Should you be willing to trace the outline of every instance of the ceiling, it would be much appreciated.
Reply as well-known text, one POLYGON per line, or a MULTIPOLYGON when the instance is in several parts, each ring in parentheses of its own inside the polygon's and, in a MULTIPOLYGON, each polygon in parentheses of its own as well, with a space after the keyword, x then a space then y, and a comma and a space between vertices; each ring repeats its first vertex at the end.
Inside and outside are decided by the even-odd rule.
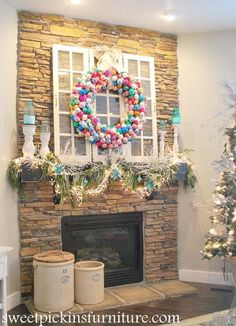
POLYGON ((75 18, 87 19, 96 21, 144 28, 164 32, 178 34, 219 31, 236 29, 236 0, 121 0, 117 1, 111 0, 82 0, 79 5, 72 4, 69 0, 4 0, 11 6, 19 10, 26 10, 35 12, 39 12, 62 15, 75 18), (166 11, 172 9, 177 10, 177 18, 173 21, 167 21, 162 14, 166 11))

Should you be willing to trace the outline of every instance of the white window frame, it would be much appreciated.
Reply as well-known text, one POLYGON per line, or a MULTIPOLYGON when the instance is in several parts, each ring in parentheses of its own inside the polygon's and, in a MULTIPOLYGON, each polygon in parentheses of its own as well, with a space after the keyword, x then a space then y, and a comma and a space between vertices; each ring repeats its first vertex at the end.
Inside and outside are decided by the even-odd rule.
MULTIPOLYGON (((72 140, 72 152, 74 149, 74 141, 75 137, 83 137, 74 133, 74 128, 71 122, 71 134, 66 134, 60 133, 60 114, 64 114, 59 109, 59 81, 58 58, 59 51, 69 52, 70 60, 70 69, 60 69, 60 71, 65 71, 70 73, 70 83, 71 87, 70 91, 72 90, 73 82, 73 72, 80 73, 82 71, 73 71, 71 56, 73 52, 83 54, 84 58, 84 70, 82 73, 85 73, 94 66, 94 57, 92 49, 61 45, 55 44, 57 45, 53 45, 53 83, 54 105, 53 103, 54 111, 54 144, 55 154, 59 156, 64 163, 85 163, 93 161, 102 161, 107 155, 99 155, 97 147, 89 143, 87 139, 85 139, 86 155, 82 156, 73 154, 71 155, 60 155, 60 136, 70 136, 72 140)), ((143 139, 153 139, 153 155, 145 156, 146 155, 136 156, 131 156, 131 150, 132 142, 129 142, 123 146, 120 155, 126 158, 127 161, 134 162, 148 162, 152 156, 157 156, 158 150, 157 122, 156 113, 155 73, 154 58, 152 57, 123 53, 120 58, 120 67, 122 67, 122 71, 128 72, 128 60, 133 60, 138 61, 138 79, 141 80, 140 67, 140 61, 148 62, 150 69, 150 78, 146 78, 142 77, 142 80, 146 80, 150 81, 151 89, 150 88, 151 96, 147 99, 151 101, 152 123, 152 137, 143 136, 143 135, 137 137, 141 139, 141 147, 142 155, 144 150, 143 139)), ((125 115, 124 99, 122 95, 119 95, 120 99, 120 108, 121 116, 125 115)), ((107 105, 109 105, 109 101, 108 90, 106 94, 100 94, 100 96, 106 96, 107 100, 107 105)), ((95 103, 95 113, 96 111, 96 101, 95 103)), ((112 153, 110 149, 108 153, 112 153)), ((63 92, 68 93, 68 90, 63 92)))
MULTIPOLYGON (((54 113, 54 150, 55 154, 59 156, 61 160, 65 163, 85 163, 91 161, 91 146, 85 138, 86 155, 76 155, 74 152, 74 139, 77 137, 84 137, 75 134, 73 125, 71 122, 71 134, 60 133, 60 114, 64 114, 59 109, 59 91, 62 93, 64 92, 59 90, 59 79, 58 55, 60 51, 68 52, 70 57, 70 69, 60 69, 60 71, 70 72, 70 84, 71 88, 70 91, 72 91, 73 79, 73 73, 86 73, 91 67, 90 62, 91 52, 89 49, 55 44, 53 47, 53 89, 54 99, 53 103, 54 113), (61 155, 60 150, 60 136, 67 136, 71 137, 72 141, 72 155, 61 155), (78 53, 83 54, 83 59, 84 71, 74 71, 72 65, 72 53, 78 53)), ((66 94, 69 91, 64 91, 66 94)), ((64 112, 65 116, 67 114, 64 112)))
MULTIPOLYGON (((150 78, 141 77, 140 64, 138 64, 138 77, 137 75, 139 81, 144 80, 150 80, 151 89, 150 90, 151 96, 147 99, 151 101, 152 124, 153 137, 148 137, 141 135, 141 139, 153 139, 153 155, 145 156, 144 154, 140 156, 132 156, 131 151, 132 141, 125 145, 126 148, 124 154, 127 160, 131 162, 147 162, 151 159, 149 158, 158 155, 158 141, 157 128, 156 105, 156 101, 155 78, 155 71, 154 58, 149 56, 143 56, 132 54, 123 53, 123 67, 125 71, 129 73, 128 68, 128 60, 134 60, 139 62, 142 61, 149 63, 150 71, 150 78)), ((144 149, 143 140, 141 140, 141 148, 142 154, 144 149)), ((139 138, 139 136, 136 137, 139 138)), ((146 97, 145 93, 144 94, 146 97)))

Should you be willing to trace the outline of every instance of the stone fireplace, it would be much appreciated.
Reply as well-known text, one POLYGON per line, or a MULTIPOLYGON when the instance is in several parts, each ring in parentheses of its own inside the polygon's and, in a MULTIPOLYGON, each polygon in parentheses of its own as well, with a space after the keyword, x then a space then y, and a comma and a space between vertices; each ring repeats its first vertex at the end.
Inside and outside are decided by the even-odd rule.
MULTIPOLYGON (((153 57, 155 62, 156 110, 158 119, 169 119, 171 107, 178 106, 178 92, 177 43, 176 36, 141 29, 66 18, 61 16, 20 12, 19 16, 18 53, 18 83, 17 106, 18 128, 18 156, 21 152, 23 141, 22 127, 24 103, 26 99, 32 99, 35 107, 37 124, 45 120, 50 121, 52 135, 49 149, 54 150, 53 127, 53 101, 52 48, 53 44, 59 44, 92 48, 98 45, 105 45, 109 47, 115 47, 126 53, 153 57)), ((135 194, 124 191, 121 184, 117 182, 105 193, 99 196, 87 198, 78 208, 72 208, 70 204, 58 205, 53 202, 54 193, 51 182, 39 182, 25 182, 25 198, 19 201, 19 220, 21 251, 21 293, 26 296, 32 293, 33 277, 32 259, 34 254, 47 250, 62 248, 61 224, 65 216, 77 220, 93 216, 135 213, 141 214, 143 218, 143 280, 147 282, 154 282, 163 279, 174 279, 178 277, 177 261, 177 185, 165 186, 150 199, 141 199, 135 194)), ((173 130, 168 126, 166 136, 166 143, 171 147, 173 142, 173 130)), ((38 127, 34 139, 36 145, 40 140, 38 127)))
POLYGON ((115 218, 123 214, 124 220, 126 215, 131 212, 139 219, 141 214, 143 218, 143 280, 147 282, 155 282, 162 279, 174 279, 178 278, 177 263, 177 185, 163 187, 160 192, 154 194, 153 199, 141 199, 135 194, 126 192, 122 187, 120 182, 115 183, 108 192, 96 197, 92 197, 83 202, 78 208, 72 208, 70 204, 58 205, 54 204, 53 199, 53 188, 49 182, 25 182, 25 199, 21 200, 19 212, 20 237, 21 245, 21 290, 23 295, 28 295, 32 293, 33 287, 33 275, 32 260, 33 255, 45 250, 58 249, 62 249, 62 237, 61 226, 65 217, 69 217, 69 221, 79 221, 81 216, 81 223, 87 216, 87 221, 94 221, 97 217, 106 215, 115 218))

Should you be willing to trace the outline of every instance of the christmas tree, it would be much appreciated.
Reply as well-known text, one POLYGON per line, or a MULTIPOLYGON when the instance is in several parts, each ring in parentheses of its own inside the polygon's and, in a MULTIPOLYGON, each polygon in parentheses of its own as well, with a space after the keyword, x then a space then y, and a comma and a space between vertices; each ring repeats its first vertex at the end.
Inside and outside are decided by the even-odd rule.
POLYGON ((233 127, 226 128, 225 133, 227 139, 224 152, 221 161, 222 171, 220 175, 220 179, 216 187, 214 194, 214 207, 211 219, 211 229, 207 234, 203 251, 201 251, 203 258, 210 259, 216 256, 224 257, 236 255, 236 110, 233 116, 233 127))

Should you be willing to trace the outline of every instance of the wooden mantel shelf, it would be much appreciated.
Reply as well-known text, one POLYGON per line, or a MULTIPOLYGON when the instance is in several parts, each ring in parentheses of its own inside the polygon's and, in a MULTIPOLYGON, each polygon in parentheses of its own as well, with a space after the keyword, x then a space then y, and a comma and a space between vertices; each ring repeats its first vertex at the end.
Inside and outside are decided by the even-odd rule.
MULTIPOLYGON (((22 169, 22 177, 21 175, 22 182, 33 182, 48 181, 51 179, 48 177, 43 177, 43 174, 41 169, 39 168, 33 168, 27 165, 24 165, 22 169)), ((181 163, 179 166, 179 168, 175 176, 175 181, 183 181, 185 180, 188 169, 188 164, 186 163, 181 163)))

